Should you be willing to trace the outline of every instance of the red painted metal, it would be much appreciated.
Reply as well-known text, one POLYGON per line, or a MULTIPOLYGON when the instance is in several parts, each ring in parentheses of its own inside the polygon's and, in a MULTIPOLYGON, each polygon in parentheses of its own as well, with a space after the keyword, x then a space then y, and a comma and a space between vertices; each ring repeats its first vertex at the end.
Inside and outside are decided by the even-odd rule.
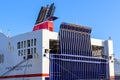
POLYGON ((110 79, 114 79, 116 77, 114 76, 110 76, 110 79))
POLYGON ((43 73, 39 74, 27 74, 15 75, 4 76, 0 76, 0 80, 3 79, 9 78, 7 79, 12 78, 16 78, 29 77, 49 77, 50 75, 46 73, 43 73))
POLYGON ((44 29, 51 30, 49 31, 54 31, 54 25, 52 21, 45 21, 47 22, 43 22, 35 25, 33 29, 33 31, 44 29))

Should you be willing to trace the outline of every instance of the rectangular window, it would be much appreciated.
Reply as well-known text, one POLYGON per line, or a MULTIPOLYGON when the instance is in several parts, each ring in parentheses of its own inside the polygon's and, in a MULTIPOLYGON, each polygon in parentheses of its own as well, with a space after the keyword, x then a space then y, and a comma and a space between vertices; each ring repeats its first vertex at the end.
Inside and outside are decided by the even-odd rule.
POLYGON ((18 56, 22 55, 21 54, 19 49, 18 52, 18 56))
POLYGON ((33 54, 33 48, 31 48, 31 54, 33 54))
POLYGON ((23 40, 20 45, 21 45, 21 48, 23 48, 23 40))
POLYGON ((34 39, 34 46, 36 46, 36 39, 34 39))
POLYGON ((36 53, 36 48, 34 48, 34 53, 36 53))
POLYGON ((33 39, 31 39, 31 46, 33 46, 33 39))
POLYGON ((20 42, 17 43, 17 48, 20 49, 20 42))
POLYGON ((21 50, 21 56, 23 56, 23 50, 21 50))
POLYGON ((30 47, 30 40, 27 40, 27 47, 30 47))
POLYGON ((24 55, 26 55, 26 48, 24 51, 24 55))
POLYGON ((24 41, 24 48, 26 48, 26 41, 24 41))
POLYGON ((30 55, 30 49, 27 49, 27 55, 30 55))

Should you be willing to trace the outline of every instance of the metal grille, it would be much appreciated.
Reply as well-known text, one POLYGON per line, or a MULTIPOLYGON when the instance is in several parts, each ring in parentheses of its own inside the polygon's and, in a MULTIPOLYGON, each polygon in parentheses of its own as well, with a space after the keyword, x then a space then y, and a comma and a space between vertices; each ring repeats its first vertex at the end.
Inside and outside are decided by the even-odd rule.
POLYGON ((60 36, 59 34, 60 38, 59 36, 60 42, 61 55, 62 54, 68 54, 79 55, 88 56, 92 56, 92 53, 91 47, 90 43, 91 45, 90 36, 91 29, 89 28, 85 28, 80 26, 74 25, 70 25, 70 24, 68 25, 67 23, 63 23, 62 25, 61 23, 60 30, 60 36))
POLYGON ((50 57, 50 80, 82 80, 80 79, 87 80, 91 80, 95 79, 96 80, 103 79, 107 80, 108 78, 108 64, 107 59, 103 58, 97 58, 92 56, 92 52, 91 45, 90 37, 91 29, 86 27, 71 24, 63 23, 62 23, 60 27, 59 37, 60 41, 59 42, 60 50, 59 54, 51 54, 50 57))

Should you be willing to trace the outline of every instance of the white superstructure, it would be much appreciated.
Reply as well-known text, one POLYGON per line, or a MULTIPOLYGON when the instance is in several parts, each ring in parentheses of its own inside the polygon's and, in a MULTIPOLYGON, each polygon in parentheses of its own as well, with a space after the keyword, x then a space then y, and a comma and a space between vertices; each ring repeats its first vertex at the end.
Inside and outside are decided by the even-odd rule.
POLYGON ((109 71, 109 78, 114 79, 115 78, 114 69, 114 56, 113 47, 113 43, 111 39, 106 40, 92 39, 91 40, 91 45, 97 46, 101 47, 99 46, 103 47, 103 54, 106 55, 104 56, 108 58, 109 62, 109 67, 107 68, 109 71))
MULTIPOLYGON (((48 80, 50 74, 49 65, 49 52, 50 48, 49 43, 51 39, 54 40, 59 40, 58 37, 58 33, 56 32, 52 32, 48 30, 44 29, 40 30, 38 30, 22 34, 12 37, 10 37, 10 38, 6 36, 2 33, 0 33, 0 71, 0 80, 48 80)), ((109 58, 109 69, 108 67, 109 73, 111 78, 114 78, 114 66, 113 57, 114 59, 113 52, 113 45, 112 40, 105 40, 93 39, 92 37, 91 41, 91 45, 94 46, 98 47, 99 50, 99 47, 102 47, 103 50, 102 51, 100 50, 95 51, 95 53, 102 53, 109 58)), ((94 54, 94 51, 93 52, 94 54)), ((96 55, 95 56, 96 58, 96 55)))
POLYGON ((1 43, 0 50, 0 79, 12 80, 16 79, 18 80, 22 80, 24 78, 31 80, 45 80, 45 77, 49 77, 49 55, 47 52, 46 56, 48 57, 44 57, 45 51, 49 49, 49 39, 54 38, 52 39, 57 39, 57 37, 56 33, 52 32, 51 32, 48 30, 37 30, 39 31, 35 31, 26 33, 16 36, 9 38, 4 35, 5 34, 0 33, 0 45, 1 43), (32 78, 33 77, 35 78, 32 78))

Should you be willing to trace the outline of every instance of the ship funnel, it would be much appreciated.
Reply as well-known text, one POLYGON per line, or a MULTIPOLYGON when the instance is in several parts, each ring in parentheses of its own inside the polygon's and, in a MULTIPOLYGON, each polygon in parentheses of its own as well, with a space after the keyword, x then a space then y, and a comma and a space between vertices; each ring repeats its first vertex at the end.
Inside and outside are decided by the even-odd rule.
POLYGON ((57 17, 53 16, 55 11, 55 6, 53 2, 50 6, 48 4, 46 7, 42 6, 38 15, 37 19, 35 23, 35 25, 33 29, 33 31, 43 29, 47 29, 51 31, 53 31, 53 21, 57 19, 57 17))

